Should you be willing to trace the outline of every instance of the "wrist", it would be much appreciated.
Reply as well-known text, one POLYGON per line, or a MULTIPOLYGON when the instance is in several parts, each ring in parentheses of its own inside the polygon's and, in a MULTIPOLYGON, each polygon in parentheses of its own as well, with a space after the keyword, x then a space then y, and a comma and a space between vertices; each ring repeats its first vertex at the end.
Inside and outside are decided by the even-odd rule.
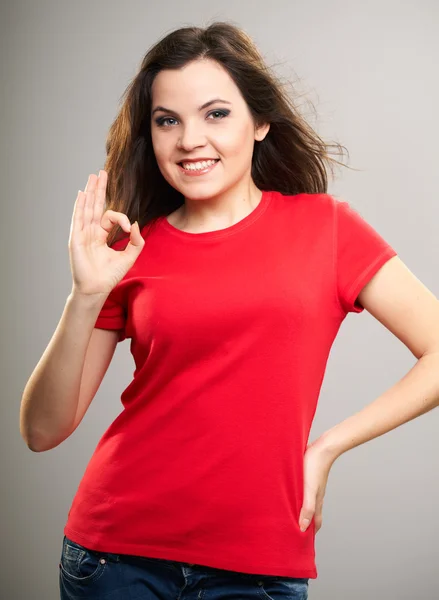
POLYGON ((314 441, 311 445, 315 451, 319 452, 328 462, 332 464, 342 453, 336 443, 333 436, 331 435, 330 431, 329 431, 322 434, 318 439, 314 441))
POLYGON ((67 299, 67 303, 76 307, 83 309, 96 310, 101 308, 105 302, 105 301, 109 294, 104 293, 94 294, 84 294, 77 291, 72 290, 67 299))

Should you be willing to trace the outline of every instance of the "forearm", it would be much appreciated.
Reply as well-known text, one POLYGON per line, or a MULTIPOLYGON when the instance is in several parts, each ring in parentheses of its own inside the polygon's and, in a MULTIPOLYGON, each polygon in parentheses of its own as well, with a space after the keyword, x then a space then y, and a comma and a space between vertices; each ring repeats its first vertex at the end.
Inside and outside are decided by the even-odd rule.
POLYGON ((77 411, 81 378, 88 345, 97 318, 106 296, 87 297, 71 293, 68 298, 60 321, 53 336, 24 388, 20 409, 20 433, 30 448, 37 450, 40 440, 57 435, 61 437, 69 430, 77 411))
POLYGON ((432 352, 421 357, 407 374, 392 387, 360 411, 328 430, 312 444, 322 449, 330 460, 334 460, 346 451, 382 435, 411 420, 431 410, 439 405, 439 352, 432 352))

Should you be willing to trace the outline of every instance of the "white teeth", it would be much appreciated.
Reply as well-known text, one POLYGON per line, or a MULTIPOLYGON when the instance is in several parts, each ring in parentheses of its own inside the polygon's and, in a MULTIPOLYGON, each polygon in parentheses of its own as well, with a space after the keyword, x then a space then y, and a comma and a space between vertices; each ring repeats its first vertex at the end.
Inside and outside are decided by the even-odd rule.
POLYGON ((186 163, 181 163, 184 169, 191 170, 200 170, 205 168, 216 163, 218 161, 214 160, 210 160, 208 161, 204 161, 193 163, 194 162, 186 163))

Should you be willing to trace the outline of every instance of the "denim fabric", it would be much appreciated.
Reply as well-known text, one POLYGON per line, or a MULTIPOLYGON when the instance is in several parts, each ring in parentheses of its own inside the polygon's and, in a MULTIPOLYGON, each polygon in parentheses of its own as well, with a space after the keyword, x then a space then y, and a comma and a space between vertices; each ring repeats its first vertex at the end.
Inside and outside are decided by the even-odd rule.
POLYGON ((294 578, 243 573, 176 561, 123 554, 115 554, 90 550, 64 536, 59 567, 60 600, 88 599, 99 600, 279 600, 307 600, 308 592, 309 578, 294 578))

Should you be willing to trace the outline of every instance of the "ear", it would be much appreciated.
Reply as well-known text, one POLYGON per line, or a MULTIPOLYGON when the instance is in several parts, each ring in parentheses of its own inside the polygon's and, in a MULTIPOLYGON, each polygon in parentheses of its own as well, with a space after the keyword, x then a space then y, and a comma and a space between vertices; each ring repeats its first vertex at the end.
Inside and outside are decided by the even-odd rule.
POLYGON ((262 141, 266 136, 267 135, 270 128, 270 125, 271 124, 267 123, 255 128, 255 140, 258 141, 262 141))

